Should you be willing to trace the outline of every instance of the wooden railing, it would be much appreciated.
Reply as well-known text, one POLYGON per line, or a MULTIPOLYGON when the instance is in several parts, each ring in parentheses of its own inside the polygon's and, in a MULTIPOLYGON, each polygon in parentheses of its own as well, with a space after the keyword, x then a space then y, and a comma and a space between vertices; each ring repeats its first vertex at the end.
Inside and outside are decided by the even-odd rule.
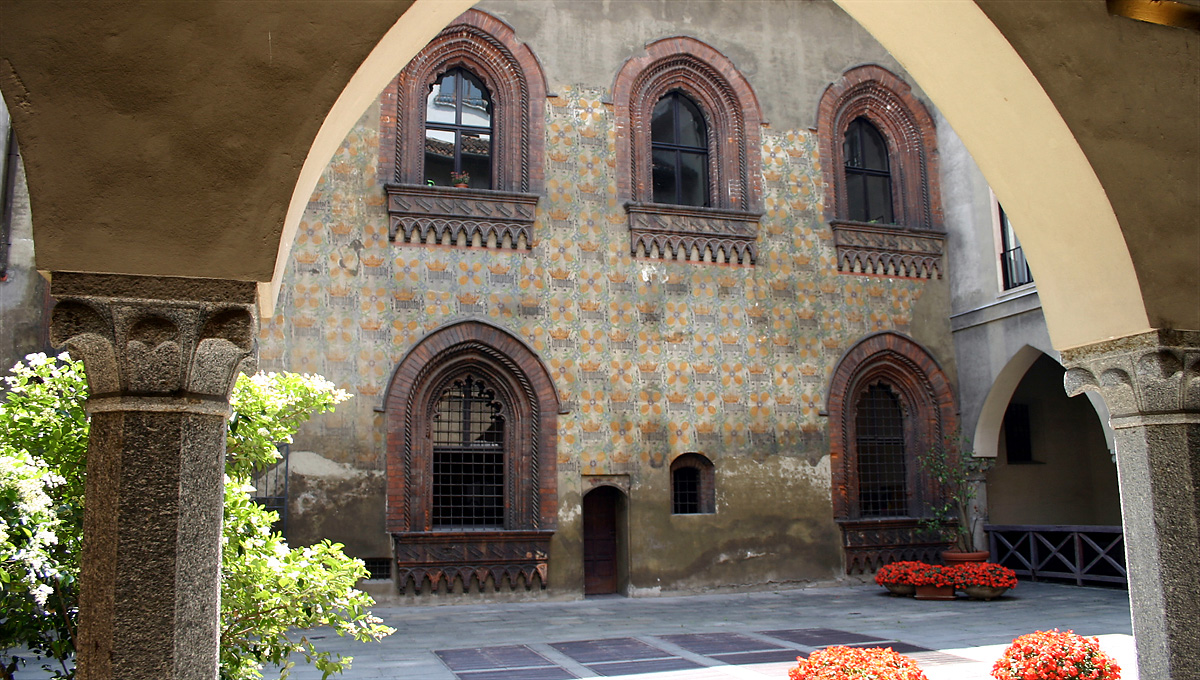
POLYGON ((1013 569, 1017 574, 1034 580, 1053 579, 1073 580, 1078 586, 1087 583, 1109 583, 1127 585, 1123 532, 1121 526, 1035 525, 984 525, 988 536, 992 560, 1013 569))

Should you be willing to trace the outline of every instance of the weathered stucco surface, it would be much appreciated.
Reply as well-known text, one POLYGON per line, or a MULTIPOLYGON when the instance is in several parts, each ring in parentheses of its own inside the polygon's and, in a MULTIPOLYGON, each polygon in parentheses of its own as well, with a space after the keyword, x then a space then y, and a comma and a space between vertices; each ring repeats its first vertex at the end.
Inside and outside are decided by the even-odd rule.
POLYGON ((545 109, 545 190, 538 209, 531 252, 390 242, 379 161, 380 105, 368 109, 337 152, 314 192, 293 247, 277 314, 262 323, 261 357, 264 367, 323 373, 357 397, 302 431, 293 447, 340 466, 338 475, 294 474, 290 537, 295 543, 330 536, 361 557, 387 557, 380 476, 386 455, 380 404, 388 377, 401 357, 427 333, 454 319, 480 318, 509 330, 528 342, 552 374, 566 413, 558 420, 558 525, 551 547, 548 596, 572 596, 583 591, 581 497, 599 479, 621 478, 627 490, 621 586, 634 594, 717 588, 749 588, 833 578, 842 571, 841 538, 833 519, 824 403, 827 380, 842 353, 867 333, 891 329, 911 335, 953 371, 945 281, 840 274, 823 202, 825 193, 813 121, 823 88, 845 69, 870 60, 900 71, 859 29, 829 3, 753 3, 745 16, 720 3, 682 2, 612 6, 602 2, 537 3, 489 1, 479 7, 509 21, 541 61, 552 92, 545 109), (726 53, 749 79, 773 124, 761 131, 762 215, 756 265, 683 262, 631 257, 627 215, 617 195, 616 132, 609 88, 620 65, 647 42, 685 30, 726 53), (671 515, 669 462, 684 452, 700 452, 715 464, 717 511, 709 515, 671 515), (804 47, 802 56, 785 60, 784 38, 804 47))

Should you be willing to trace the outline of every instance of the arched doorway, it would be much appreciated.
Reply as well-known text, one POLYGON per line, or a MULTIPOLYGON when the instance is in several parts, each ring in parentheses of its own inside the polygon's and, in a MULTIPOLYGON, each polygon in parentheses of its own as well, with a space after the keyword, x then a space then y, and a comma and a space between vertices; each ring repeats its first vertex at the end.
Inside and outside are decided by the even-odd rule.
POLYGON ((587 493, 583 499, 583 538, 585 595, 616 594, 624 591, 627 579, 625 566, 627 550, 626 523, 626 498, 620 490, 611 486, 601 486, 587 493))

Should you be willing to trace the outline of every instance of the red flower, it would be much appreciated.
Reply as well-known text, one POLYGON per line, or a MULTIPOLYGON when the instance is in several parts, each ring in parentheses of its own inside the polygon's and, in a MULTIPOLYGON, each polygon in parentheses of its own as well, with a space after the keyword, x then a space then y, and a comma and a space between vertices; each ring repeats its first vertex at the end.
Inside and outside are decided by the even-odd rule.
POLYGON ((924 563, 916 561, 902 561, 889 564, 882 567, 876 572, 875 582, 880 585, 890 584, 901 585, 913 585, 913 577, 915 572, 928 566, 924 563))
POLYGON ((796 667, 789 669, 789 680, 928 680, 914 661, 887 648, 857 648, 834 646, 813 653, 806 659, 799 659, 796 667))
POLYGON ((953 586, 957 582, 958 566, 954 565, 948 566, 923 564, 920 568, 914 569, 911 577, 913 585, 938 587, 953 586))
POLYGON ((1086 638, 1075 634, 1071 631, 1061 632, 1056 629, 1052 631, 1039 631, 1019 637, 1007 648, 992 670, 992 677, 998 680, 1120 680, 1120 668, 1113 660, 1101 651, 1096 638, 1086 638))
POLYGON ((1017 584, 1016 574, 1013 570, 996 563, 984 562, 986 563, 963 563, 959 565, 957 575, 956 587, 960 588, 974 586, 983 586, 997 588, 1015 588, 1017 584))

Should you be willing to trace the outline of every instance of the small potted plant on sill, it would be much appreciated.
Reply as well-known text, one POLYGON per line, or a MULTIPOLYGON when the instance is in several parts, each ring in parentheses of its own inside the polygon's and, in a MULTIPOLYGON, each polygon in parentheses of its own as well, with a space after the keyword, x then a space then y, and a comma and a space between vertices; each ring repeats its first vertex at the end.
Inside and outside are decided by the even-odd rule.
POLYGON ((1113 659, 1100 650, 1097 638, 1080 637, 1071 631, 1063 632, 1056 629, 1052 631, 1041 631, 1021 636, 1014 640, 994 666, 991 675, 997 680, 1064 680, 1082 678, 1093 680, 1120 680, 1120 668, 1113 659))
POLYGON ((1014 571, 999 564, 990 562, 976 563, 967 562, 956 566, 956 589, 963 591, 971 600, 991 600, 1001 596, 1009 589, 1017 587, 1017 579, 1014 571))
POLYGON ((467 188, 470 180, 470 173, 463 171, 464 172, 451 171, 450 176, 452 185, 457 188, 467 188))
POLYGON ((916 587, 913 581, 914 571, 928 566, 921 562, 913 561, 900 561, 883 566, 875 573, 875 582, 888 590, 892 595, 901 596, 914 596, 916 587))
POLYGON ((955 600, 955 585, 957 581, 958 565, 931 565, 922 563, 920 567, 912 569, 911 580, 916 587, 914 598, 920 600, 955 600))
POLYGON ((985 548, 979 550, 975 544, 975 529, 979 519, 973 508, 976 497, 976 483, 991 466, 993 461, 974 456, 966 439, 957 434, 947 438, 942 444, 932 447, 918 458, 920 465, 945 493, 944 500, 931 506, 932 516, 922 522, 924 527, 942 535, 952 546, 941 554, 944 562, 985 562, 990 552, 985 548))
POLYGON ((814 652, 805 659, 798 659, 798 666, 789 669, 789 680, 928 680, 915 661, 888 648, 858 648, 839 646, 833 646, 814 652))

